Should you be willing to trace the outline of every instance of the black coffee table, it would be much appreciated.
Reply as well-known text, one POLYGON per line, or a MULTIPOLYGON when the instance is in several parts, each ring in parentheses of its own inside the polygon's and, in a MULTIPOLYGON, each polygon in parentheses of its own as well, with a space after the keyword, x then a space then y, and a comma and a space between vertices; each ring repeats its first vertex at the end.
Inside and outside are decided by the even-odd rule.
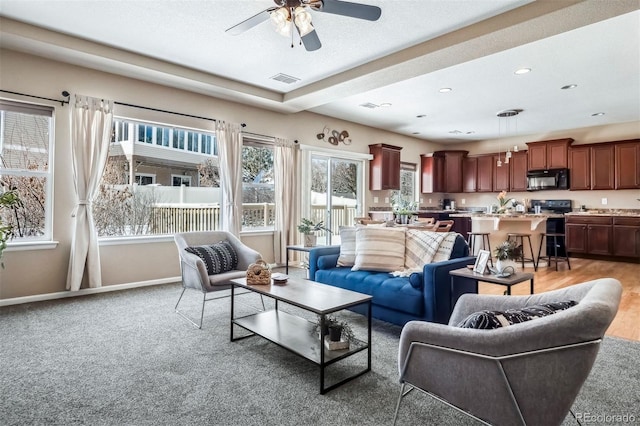
POLYGON ((235 341, 256 335, 260 336, 320 366, 320 393, 323 394, 371 370, 371 296, 303 279, 289 278, 286 285, 247 285, 245 278, 232 280, 231 301, 230 341, 235 341), (326 349, 321 336, 314 332, 315 324, 304 318, 277 309, 279 301, 313 313, 323 318, 330 314, 365 303, 367 310, 368 331, 366 341, 351 339, 349 349, 335 350, 326 349), (325 388, 325 367, 351 356, 367 349, 367 364, 365 368, 342 380, 325 388), (236 287, 249 290, 275 300, 275 308, 250 314, 242 317, 235 317, 234 301, 236 287), (254 333, 240 337, 234 337, 234 324, 254 333))

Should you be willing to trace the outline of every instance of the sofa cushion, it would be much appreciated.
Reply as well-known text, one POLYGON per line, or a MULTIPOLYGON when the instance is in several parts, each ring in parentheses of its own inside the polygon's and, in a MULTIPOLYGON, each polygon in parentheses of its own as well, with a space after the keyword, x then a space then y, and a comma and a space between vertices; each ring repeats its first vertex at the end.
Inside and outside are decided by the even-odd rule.
POLYGON ((237 267, 238 261, 238 256, 233 246, 226 239, 217 243, 210 245, 196 246, 184 248, 188 252, 197 255, 202 259, 206 267, 208 275, 213 275, 233 270, 237 267))
POLYGON ((355 262, 356 252, 356 227, 340 227, 340 254, 337 263, 338 266, 353 266, 355 262))
POLYGON ((424 316, 424 296, 422 288, 414 288, 407 278, 399 278, 390 276, 387 272, 355 271, 342 267, 336 267, 329 269, 324 269, 316 271, 315 280, 319 282, 373 296, 372 304, 412 315, 416 317, 424 316))
POLYGON ((457 325, 458 327, 480 329, 495 329, 515 324, 550 315, 562 310, 575 306, 578 302, 572 301, 554 302, 546 304, 528 306, 520 309, 510 309, 503 311, 482 311, 474 313, 470 315, 457 325))
POLYGON ((384 271, 389 272, 403 269, 405 256, 405 229, 389 227, 382 228, 372 227, 360 227, 356 229, 356 255, 354 265, 352 270, 384 271))

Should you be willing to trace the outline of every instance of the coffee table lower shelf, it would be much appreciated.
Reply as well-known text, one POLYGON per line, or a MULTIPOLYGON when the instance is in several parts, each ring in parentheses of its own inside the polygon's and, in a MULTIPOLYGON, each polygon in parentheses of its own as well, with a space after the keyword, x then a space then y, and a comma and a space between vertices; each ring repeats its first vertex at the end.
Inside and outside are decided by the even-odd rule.
MULTIPOLYGON (((322 363, 321 354, 322 342, 316 332, 314 332, 315 325, 303 318, 278 310, 269 310, 243 317, 234 319, 233 323, 305 358, 317 364, 322 363)), ((350 349, 338 350, 324 350, 324 365, 330 364, 360 351, 367 349, 368 345, 364 342, 355 339, 350 342, 350 349)))

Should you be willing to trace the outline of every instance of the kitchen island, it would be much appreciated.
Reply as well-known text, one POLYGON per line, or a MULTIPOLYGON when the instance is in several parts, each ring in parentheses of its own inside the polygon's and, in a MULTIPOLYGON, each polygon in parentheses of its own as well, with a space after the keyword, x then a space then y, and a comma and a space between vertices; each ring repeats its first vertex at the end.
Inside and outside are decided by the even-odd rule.
MULTIPOLYGON (((542 238, 541 234, 546 232, 546 222, 549 217, 563 217, 559 214, 488 214, 466 213, 453 213, 450 217, 467 217, 471 219, 471 232, 484 233, 489 233, 489 239, 492 251, 492 256, 495 256, 495 250, 499 244, 507 240, 507 233, 525 233, 530 235, 533 255, 525 237, 523 244, 524 257, 528 258, 537 259, 541 240, 542 238)), ((545 256, 547 247, 543 246, 540 255, 545 256)), ((481 244, 476 244, 474 256, 480 249, 481 244)), ((533 268, 533 263, 529 262, 524 265, 533 268)), ((547 266, 544 260, 540 266, 547 266)))

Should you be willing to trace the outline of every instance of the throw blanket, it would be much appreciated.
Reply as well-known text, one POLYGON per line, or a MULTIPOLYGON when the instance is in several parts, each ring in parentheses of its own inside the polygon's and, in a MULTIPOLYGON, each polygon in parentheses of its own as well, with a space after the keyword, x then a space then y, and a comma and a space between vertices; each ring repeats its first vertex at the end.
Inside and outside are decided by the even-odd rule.
POLYGON ((405 269, 398 271, 391 272, 392 276, 407 277, 416 272, 421 272, 425 264, 434 262, 438 262, 449 259, 451 254, 457 233, 453 232, 443 233, 419 230, 417 229, 407 229, 405 236, 405 269))

